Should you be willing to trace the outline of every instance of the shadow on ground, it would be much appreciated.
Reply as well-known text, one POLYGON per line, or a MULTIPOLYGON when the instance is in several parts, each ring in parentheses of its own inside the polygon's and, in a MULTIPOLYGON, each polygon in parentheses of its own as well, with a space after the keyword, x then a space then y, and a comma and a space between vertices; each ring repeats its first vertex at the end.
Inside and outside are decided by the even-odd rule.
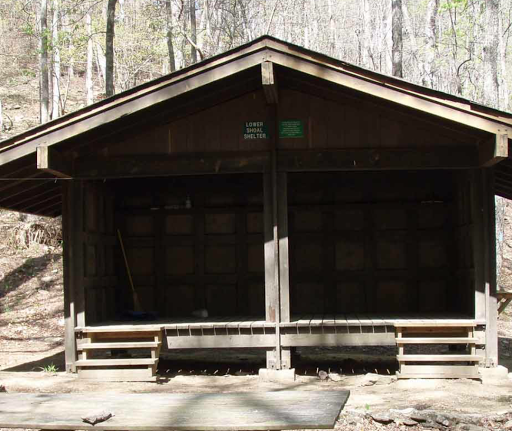
POLYGON ((33 361, 20 364, 11 368, 5 369, 1 371, 14 372, 25 372, 42 371, 46 368, 53 366, 57 367, 57 371, 65 371, 65 357, 64 350, 53 355, 33 361))
POLYGON ((10 292, 14 291, 30 278, 39 276, 52 262, 58 260, 61 256, 58 254, 51 254, 52 253, 34 258, 29 258, 21 265, 4 276, 0 281, 0 298, 1 298, 10 292))

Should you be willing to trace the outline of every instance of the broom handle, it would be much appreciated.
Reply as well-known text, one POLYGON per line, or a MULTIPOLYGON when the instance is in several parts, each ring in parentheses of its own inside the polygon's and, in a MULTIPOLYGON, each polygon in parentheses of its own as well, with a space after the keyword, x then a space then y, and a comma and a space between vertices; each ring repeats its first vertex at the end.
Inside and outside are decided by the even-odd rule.
POLYGON ((118 228, 117 232, 121 247, 127 272, 131 288, 134 295, 136 294, 132 278, 131 273, 126 254, 121 234, 120 230, 118 228))

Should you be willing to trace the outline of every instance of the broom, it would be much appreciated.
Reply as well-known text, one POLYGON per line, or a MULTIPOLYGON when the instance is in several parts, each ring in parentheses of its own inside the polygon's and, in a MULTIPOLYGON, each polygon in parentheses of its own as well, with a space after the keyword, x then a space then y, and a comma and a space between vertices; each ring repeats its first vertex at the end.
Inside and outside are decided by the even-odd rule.
POLYGON ((138 301, 138 296, 135 290, 132 277, 125 250, 120 230, 118 228, 117 232, 123 255, 127 273, 129 280, 132 292, 135 311, 142 311, 139 300, 138 301))

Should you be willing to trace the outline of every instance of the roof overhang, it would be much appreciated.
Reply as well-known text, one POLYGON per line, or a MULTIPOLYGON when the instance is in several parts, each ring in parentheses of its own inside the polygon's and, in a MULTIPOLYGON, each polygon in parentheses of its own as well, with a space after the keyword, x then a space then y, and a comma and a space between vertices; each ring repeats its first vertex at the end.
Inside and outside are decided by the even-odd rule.
MULTIPOLYGON (((57 191, 56 185, 44 188, 46 201, 55 205, 48 210, 43 202, 37 202, 37 194, 43 190, 28 183, 65 176, 60 170, 54 171, 45 163, 50 157, 58 164, 66 163, 59 159, 59 152, 51 151, 54 146, 65 151, 68 142, 79 140, 92 130, 114 127, 162 103, 179 103, 185 95, 220 82, 255 71, 259 74, 260 84, 267 82, 268 97, 277 97, 271 75, 273 65, 295 71, 306 76, 379 100, 403 107, 468 128, 485 133, 487 138, 481 141, 482 166, 493 164, 507 158, 509 144, 512 137, 512 116, 462 99, 363 69, 270 37, 265 36, 245 45, 159 79, 155 80, 23 133, 0 144, 0 178, 17 178, 4 185, 0 184, 0 207, 5 206, 19 210, 54 215, 58 213, 58 199, 51 200, 49 190, 57 191), (22 194, 23 200, 30 202, 31 206, 17 206, 14 192, 22 194), (39 150, 39 171, 34 161, 39 150), (35 195, 27 193, 27 189, 36 190, 35 195)), ((512 182, 509 195, 512 196, 512 182)), ((506 189, 504 185, 498 191, 506 189)))

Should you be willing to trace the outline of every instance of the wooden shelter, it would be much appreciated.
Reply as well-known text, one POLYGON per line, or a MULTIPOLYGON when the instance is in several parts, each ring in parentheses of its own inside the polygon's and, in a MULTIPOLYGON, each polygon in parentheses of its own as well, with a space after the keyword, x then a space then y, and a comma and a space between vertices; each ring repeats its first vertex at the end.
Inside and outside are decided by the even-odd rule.
POLYGON ((143 85, 26 132, 0 144, 0 207, 53 217, 62 215, 64 238, 66 345, 66 368, 88 378, 141 380, 154 378, 160 349, 257 347, 266 350, 268 369, 290 369, 293 348, 303 346, 397 345, 401 377, 476 377, 478 365, 492 367, 497 365, 494 195, 512 198, 512 162, 507 159, 512 116, 471 102, 369 71, 267 36, 251 43, 143 85), (411 344, 459 344, 470 347, 466 352, 448 355, 411 355, 406 351, 411 344), (147 351, 147 357, 115 358, 116 349, 147 351), (196 310, 207 310, 208 317, 193 317, 196 310), (137 320, 154 315, 155 321, 137 320))

